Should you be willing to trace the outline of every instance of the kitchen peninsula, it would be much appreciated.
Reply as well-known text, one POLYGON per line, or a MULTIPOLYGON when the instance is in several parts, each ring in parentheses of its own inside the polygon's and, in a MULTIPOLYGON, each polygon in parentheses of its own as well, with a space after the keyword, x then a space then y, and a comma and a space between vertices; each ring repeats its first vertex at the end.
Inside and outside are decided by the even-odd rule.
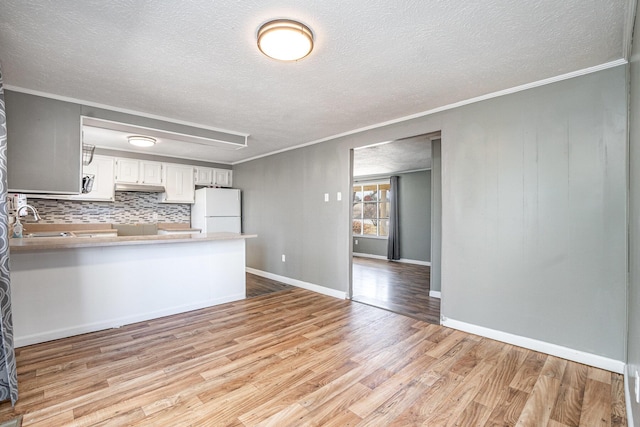
POLYGON ((11 290, 15 343, 17 347, 124 325, 238 300, 245 298, 245 239, 257 236, 232 233, 210 233, 206 234, 175 234, 151 236, 88 237, 50 237, 15 239, 10 240, 11 266, 11 290))

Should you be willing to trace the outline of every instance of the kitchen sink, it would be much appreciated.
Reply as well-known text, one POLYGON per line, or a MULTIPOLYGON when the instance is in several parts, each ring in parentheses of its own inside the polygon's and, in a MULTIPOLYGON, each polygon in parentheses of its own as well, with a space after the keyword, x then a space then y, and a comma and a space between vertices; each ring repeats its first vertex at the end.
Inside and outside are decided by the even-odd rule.
POLYGON ((69 232, 37 232, 33 233, 28 233, 23 236, 23 237, 28 238, 33 238, 54 237, 73 237, 73 235, 69 232))

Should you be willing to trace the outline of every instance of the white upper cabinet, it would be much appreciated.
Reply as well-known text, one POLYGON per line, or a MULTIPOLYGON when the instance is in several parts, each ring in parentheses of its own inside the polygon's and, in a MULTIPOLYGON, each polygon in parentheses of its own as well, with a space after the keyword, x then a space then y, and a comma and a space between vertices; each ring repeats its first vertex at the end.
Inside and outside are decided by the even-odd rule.
POLYGON ((162 185, 162 163, 158 162, 140 160, 123 158, 118 158, 116 161, 116 171, 115 182, 119 183, 157 185, 162 185))
POLYGON ((232 187, 232 171, 225 169, 214 169, 214 180, 213 184, 217 186, 224 187, 232 187))
POLYGON ((173 164, 164 164, 164 183, 166 191, 162 195, 162 202, 167 203, 194 203, 195 193, 194 174, 194 170, 192 166, 173 164))
POLYGON ((205 186, 209 185, 213 185, 214 179, 214 169, 205 167, 195 167, 195 184, 198 185, 205 186))
POLYGON ((83 175, 92 175, 94 180, 91 192, 70 197, 76 200, 109 201, 115 201, 114 176, 114 158, 111 157, 95 155, 91 163, 83 167, 83 175))
POLYGON ((126 183, 137 184, 139 179, 139 161, 134 159, 117 158, 116 161, 116 169, 115 182, 120 183, 126 183))
POLYGON ((162 184, 162 163, 145 161, 140 161, 140 172, 141 184, 158 185, 162 184))
POLYGON ((218 169, 203 167, 195 167, 195 185, 202 186, 232 187, 232 171, 225 169, 218 169))

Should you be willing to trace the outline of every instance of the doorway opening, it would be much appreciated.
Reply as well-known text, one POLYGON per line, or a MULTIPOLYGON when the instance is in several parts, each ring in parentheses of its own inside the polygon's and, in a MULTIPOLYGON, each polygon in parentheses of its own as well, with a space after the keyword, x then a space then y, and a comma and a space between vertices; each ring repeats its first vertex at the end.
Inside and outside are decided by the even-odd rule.
POLYGON ((348 296, 354 301, 374 306, 432 323, 440 323, 440 286, 439 277, 440 225, 440 134, 436 133, 395 140, 354 149, 352 154, 351 255, 351 283, 348 296))

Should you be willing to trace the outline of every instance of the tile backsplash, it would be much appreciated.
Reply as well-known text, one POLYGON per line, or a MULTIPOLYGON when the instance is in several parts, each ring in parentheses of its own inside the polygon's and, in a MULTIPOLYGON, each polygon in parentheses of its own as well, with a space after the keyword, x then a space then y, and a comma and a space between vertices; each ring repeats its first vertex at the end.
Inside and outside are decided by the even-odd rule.
POLYGON ((67 223, 107 223, 120 224, 153 223, 157 222, 170 223, 190 223, 191 204, 169 204, 159 203, 159 193, 135 192, 119 192, 115 192, 115 202, 102 202, 44 199, 28 198, 28 202, 37 209, 42 219, 40 223, 50 224, 67 223))

